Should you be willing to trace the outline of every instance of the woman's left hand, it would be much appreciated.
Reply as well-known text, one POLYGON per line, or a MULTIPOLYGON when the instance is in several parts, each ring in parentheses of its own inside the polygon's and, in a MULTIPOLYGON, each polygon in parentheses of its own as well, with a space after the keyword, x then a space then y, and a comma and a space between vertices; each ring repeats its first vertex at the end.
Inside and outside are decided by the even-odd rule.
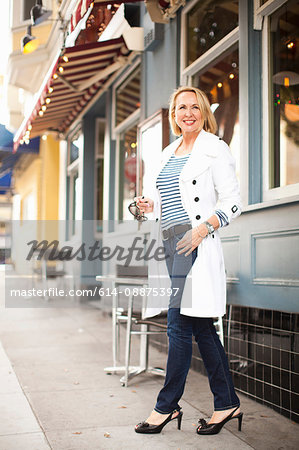
POLYGON ((178 252, 178 254, 184 254, 185 252, 185 256, 186 256, 190 255, 195 248, 199 245, 206 236, 208 233, 206 226, 203 223, 202 227, 201 225, 186 232, 182 239, 177 243, 176 249, 178 252))

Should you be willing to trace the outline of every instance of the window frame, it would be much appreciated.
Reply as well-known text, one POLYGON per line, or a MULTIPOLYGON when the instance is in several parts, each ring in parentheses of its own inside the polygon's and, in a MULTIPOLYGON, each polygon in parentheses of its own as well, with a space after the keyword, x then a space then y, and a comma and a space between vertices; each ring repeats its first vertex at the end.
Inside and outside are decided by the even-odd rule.
MULTIPOLYGON (((262 140, 263 154, 263 191, 262 202, 272 202, 282 199, 294 201, 299 199, 299 183, 274 188, 270 188, 270 171, 271 167, 270 156, 271 147, 273 138, 271 134, 271 93, 270 52, 270 16, 278 9, 289 0, 269 0, 260 9, 264 10, 262 29, 262 103, 263 125, 263 136, 262 140)), ((259 10, 256 10, 255 13, 256 15, 259 10)))
POLYGON ((253 0, 254 2, 254 29, 257 30, 261 31, 263 28, 263 24, 264 18, 270 15, 278 9, 289 0, 268 0, 265 4, 261 5, 261 0, 253 0))

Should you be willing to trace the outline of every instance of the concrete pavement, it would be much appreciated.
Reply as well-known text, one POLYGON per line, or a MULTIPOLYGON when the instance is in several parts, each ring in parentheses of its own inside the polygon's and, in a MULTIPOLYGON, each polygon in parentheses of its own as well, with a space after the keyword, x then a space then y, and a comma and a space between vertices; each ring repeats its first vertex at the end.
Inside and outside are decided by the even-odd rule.
MULTIPOLYGON (((134 425, 146 418, 153 406, 163 379, 149 374, 132 379, 127 389, 121 386, 119 380, 121 374, 107 375, 102 369, 111 364, 111 319, 93 305, 74 304, 72 308, 39 308, 5 309, 2 303, 0 314, 0 367, 0 450, 38 450, 51 449, 55 450, 146 449, 220 449, 239 450, 248 449, 298 449, 299 426, 269 409, 241 395, 244 416, 242 433, 237 431, 237 420, 227 424, 219 435, 206 437, 196 435, 195 428, 199 417, 209 417, 212 411, 212 400, 206 377, 190 371, 184 396, 181 403, 184 413, 181 432, 177 430, 174 422, 167 425, 160 435, 139 435, 134 432, 134 425)), ((156 366, 165 366, 166 355, 150 348, 150 363, 156 366)), ((138 347, 138 337, 134 337, 132 362, 137 361, 138 347)), ((3 273, 0 274, 3 294, 3 273)))

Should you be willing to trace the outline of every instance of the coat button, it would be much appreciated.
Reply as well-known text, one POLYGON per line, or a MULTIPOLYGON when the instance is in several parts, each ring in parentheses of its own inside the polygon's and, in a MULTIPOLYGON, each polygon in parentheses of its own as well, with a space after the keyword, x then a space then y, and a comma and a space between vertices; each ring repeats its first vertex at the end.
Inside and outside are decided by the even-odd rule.
POLYGON ((215 238, 214 234, 212 234, 212 238, 215 238))
POLYGON ((196 215, 196 219, 199 220, 200 220, 201 216, 200 215, 196 215))
POLYGON ((196 184, 196 180, 194 179, 192 182, 193 186, 194 185, 196 184))
POLYGON ((156 222, 158 222, 158 220, 160 219, 156 218, 156 222))
POLYGON ((199 197, 195 197, 194 200, 196 202, 200 201, 199 200, 199 197))

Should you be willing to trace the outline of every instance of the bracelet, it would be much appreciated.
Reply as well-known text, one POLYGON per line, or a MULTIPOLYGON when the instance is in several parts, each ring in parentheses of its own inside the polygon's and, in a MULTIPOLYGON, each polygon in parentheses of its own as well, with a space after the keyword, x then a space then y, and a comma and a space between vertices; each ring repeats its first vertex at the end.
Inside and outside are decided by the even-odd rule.
POLYGON ((202 236, 199 231, 198 228, 199 227, 194 228, 196 229, 198 236, 202 239, 203 239, 207 236, 202 236))

